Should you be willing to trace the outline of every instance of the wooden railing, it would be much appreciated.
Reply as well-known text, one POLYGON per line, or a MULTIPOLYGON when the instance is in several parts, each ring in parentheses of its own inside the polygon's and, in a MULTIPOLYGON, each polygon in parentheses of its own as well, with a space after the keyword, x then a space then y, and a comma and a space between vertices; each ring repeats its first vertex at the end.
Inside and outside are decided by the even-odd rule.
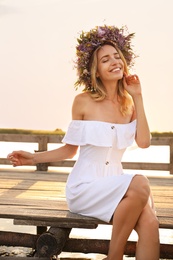
MULTIPOLYGON (((123 165, 124 169, 146 170, 167 171, 171 173, 169 174, 173 174, 173 137, 162 137, 158 136, 160 137, 153 137, 151 141, 151 145, 158 146, 169 146, 170 150, 169 163, 158 163, 138 162, 123 162, 123 165)), ((37 135, 31 134, 33 135, 21 134, 0 134, 0 142, 16 142, 37 143, 38 145, 38 151, 44 151, 48 150, 48 144, 56 143, 59 144, 61 143, 63 136, 64 135, 41 135, 37 135)), ((37 170, 42 170, 46 171, 48 168, 48 166, 63 167, 71 167, 75 164, 75 160, 65 160, 57 162, 53 163, 43 164, 38 164, 37 166, 37 170)), ((0 158, 0 164, 3 165, 10 165, 10 161, 5 158, 0 158)))

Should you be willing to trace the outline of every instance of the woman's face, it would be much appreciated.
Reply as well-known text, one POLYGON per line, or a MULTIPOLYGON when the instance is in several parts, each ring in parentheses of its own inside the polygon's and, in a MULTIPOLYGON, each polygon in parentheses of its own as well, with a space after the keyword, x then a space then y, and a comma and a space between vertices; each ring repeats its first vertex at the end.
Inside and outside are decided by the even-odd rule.
POLYGON ((119 54, 115 48, 113 46, 109 45, 104 45, 98 50, 97 57, 97 71, 96 76, 100 78, 100 80, 104 83, 112 81, 117 81, 120 79, 122 79, 124 71, 124 64, 119 54))

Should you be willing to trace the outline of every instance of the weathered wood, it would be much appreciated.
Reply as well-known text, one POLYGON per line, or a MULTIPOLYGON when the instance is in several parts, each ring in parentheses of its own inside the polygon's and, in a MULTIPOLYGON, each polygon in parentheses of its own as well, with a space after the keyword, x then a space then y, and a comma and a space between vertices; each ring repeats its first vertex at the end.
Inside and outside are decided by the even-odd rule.
POLYGON ((0 165, 10 165, 9 160, 5 158, 0 158, 0 165))
MULTIPOLYGON (((28 260, 28 257, 26 256, 22 257, 24 256, 20 257, 22 256, 15 256, 15 260, 28 260)), ((39 257, 39 260, 50 260, 50 257, 39 257)), ((29 260, 35 260, 38 259, 34 256, 35 257, 29 256, 29 260)), ((8 256, 8 260, 14 260, 14 256, 8 256)), ((2 258, 1 256, 0 259, 2 258)))
MULTIPOLYGON (((91 253, 107 254, 109 247, 109 240, 86 239, 69 239, 66 243, 63 249, 64 252, 72 252, 91 253)), ((162 244, 160 246, 160 257, 164 259, 173 259, 173 247, 172 245, 162 244)), ((131 257, 135 256, 136 246, 136 242, 130 241, 128 241, 125 248, 124 255, 131 256, 131 257)))
MULTIPOLYGON (((39 142, 42 138, 47 138, 47 142, 50 143, 61 143, 64 136, 65 135, 53 134, 52 135, 46 134, 8 134, 2 134, 1 132, 0 137, 0 141, 5 142, 30 142, 35 143, 39 142)), ((173 137, 152 137, 151 141, 151 145, 169 145, 171 139, 172 141, 173 137)))
MULTIPOLYGON (((54 172, 45 173, 35 172, 9 172, 5 173, 0 171, 0 217, 15 219, 14 224, 42 226, 69 227, 84 228, 96 228, 100 222, 94 220, 94 222, 85 218, 80 221, 72 216, 68 211, 68 210, 65 198, 65 184, 68 174, 61 174, 54 172)), ((173 206, 172 202, 173 198, 173 176, 170 176, 164 177, 151 177, 149 178, 159 220, 160 220, 160 226, 166 228, 172 228, 173 210, 173 206)))
MULTIPOLYGON (((97 220, 95 223, 90 222, 90 220, 85 223, 84 219, 83 222, 78 222, 71 220, 71 221, 63 219, 65 220, 63 221, 58 219, 58 214, 57 216, 57 221, 53 221, 49 220, 50 221, 36 220, 24 220, 14 219, 14 225, 21 225, 38 226, 44 226, 42 227, 48 226, 64 228, 79 228, 92 229, 96 229, 99 224, 97 220)), ((100 223, 103 224, 103 222, 100 223)))
POLYGON ((62 161, 54 162, 49 163, 49 166, 54 167, 73 167, 76 161, 77 160, 66 160, 62 161))
MULTIPOLYGON (((49 138, 45 137, 41 139, 39 143, 39 150, 35 150, 35 152, 40 152, 47 151, 47 143, 48 145, 47 141, 48 141, 47 139, 49 138)), ((36 163, 37 171, 47 171, 48 169, 49 163, 38 163, 37 165, 36 163)))
POLYGON ((43 135, 45 136, 40 137, 42 136, 39 137, 38 148, 39 151, 46 151, 48 148, 48 136, 47 136, 43 135))
MULTIPOLYGON (((38 243, 42 243, 42 252, 47 255, 40 257, 39 256, 39 260, 43 259, 50 259, 50 255, 57 255, 58 251, 69 252, 90 253, 103 254, 107 254, 109 246, 109 240, 95 239, 78 239, 72 238, 68 239, 68 234, 65 238, 66 242, 61 244, 62 249, 59 249, 59 244, 57 247, 57 241, 53 233, 53 235, 43 234, 44 239, 38 243), (53 246, 48 246, 42 242, 47 243, 47 241, 51 244, 53 240, 53 246)), ((38 238, 40 239, 38 235, 34 235, 21 233, 10 232, 0 231, 0 244, 8 246, 19 246, 31 248, 36 249, 36 245, 38 242, 38 238)), ((161 244, 160 247, 160 257, 164 259, 173 259, 173 245, 161 244)), ((128 241, 126 245, 124 254, 130 256, 135 256, 136 242, 128 241)), ((54 234, 60 229, 54 230, 54 234)), ((19 257, 24 260, 24 258, 19 257)))
MULTIPOLYGON (((173 163, 172 161, 169 163, 154 163, 130 162, 122 162, 123 167, 124 169, 145 170, 149 170, 164 171, 168 171, 172 172, 173 166, 172 167, 173 163)), ((55 167, 73 167, 76 161, 74 160, 65 160, 63 161, 54 162, 48 163, 37 164, 41 167, 37 169, 39 172, 40 168, 42 171, 46 171, 48 167, 48 166, 55 167)), ((4 158, 0 158, 0 164, 9 165, 9 161, 8 160, 4 158)))
MULTIPOLYGON (((65 183, 69 173, 45 172, 38 172, 34 171, 30 172, 22 171, 21 172, 17 170, 7 171, 6 172, 0 171, 0 218, 9 218, 14 219, 14 224, 19 225, 30 225, 42 227, 44 229, 48 226, 59 228, 95 228, 100 224, 107 224, 99 220, 92 218, 86 217, 71 213, 68 210, 65 198, 65 183)), ((160 228, 164 228, 173 229, 173 182, 173 176, 170 175, 166 177, 149 177, 151 188, 156 206, 157 214, 160 224, 160 228)), ((72 245, 72 252, 76 252, 83 249, 86 253, 86 245, 91 246, 91 249, 87 249, 91 252, 93 246, 92 241, 86 243, 82 240, 84 248, 80 250, 80 241, 74 248, 72 245)), ((170 250, 169 244, 165 251, 165 244, 160 251, 167 256, 167 259, 170 259, 165 252, 171 252, 173 259, 173 254, 170 250)), ((65 252, 72 242, 71 239, 68 239, 62 250, 65 252)), ((98 254, 99 252, 99 245, 103 251, 103 248, 107 245, 101 246, 102 242, 97 241, 94 243, 98 244, 98 254)), ((37 246, 34 244, 33 248, 37 246)), ((55 239, 55 245, 56 243, 56 237, 55 239)))
POLYGON ((168 163, 147 163, 137 162, 139 163, 135 162, 123 162, 122 164, 124 169, 132 169, 145 170, 149 170, 166 171, 170 171, 170 164, 168 163))
POLYGON ((31 248, 35 248, 36 243, 38 238, 39 238, 39 235, 28 234, 24 233, 13 232, 5 231, 0 231, 0 245, 11 246, 18 246, 31 248))
POLYGON ((170 142, 170 174, 173 174, 173 139, 171 139, 170 142))
POLYGON ((38 239, 36 245, 37 253, 39 257, 50 257, 54 255, 58 255, 61 253, 64 246, 69 236, 71 229, 67 229, 55 228, 51 227, 48 231, 48 232, 42 234, 38 239))
POLYGON ((165 146, 168 145, 169 146, 171 141, 173 138, 173 137, 152 137, 151 141, 151 145, 161 146, 165 146))
MULTIPOLYGON (((123 168, 126 169, 145 170, 149 170, 166 171, 170 171, 171 166, 170 165, 169 163, 151 163, 133 162, 122 162, 123 168)), ((52 162, 48 164, 49 166, 54 167, 73 167, 75 162, 77 161, 73 160, 63 160, 65 161, 52 162)))

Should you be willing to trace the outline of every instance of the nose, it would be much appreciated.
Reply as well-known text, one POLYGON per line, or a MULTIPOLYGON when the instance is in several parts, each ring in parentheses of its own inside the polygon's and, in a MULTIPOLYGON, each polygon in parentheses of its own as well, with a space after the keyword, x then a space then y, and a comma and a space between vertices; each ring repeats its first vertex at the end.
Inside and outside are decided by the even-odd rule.
POLYGON ((111 60, 111 65, 117 64, 118 63, 118 59, 117 59, 114 57, 112 57, 111 60))

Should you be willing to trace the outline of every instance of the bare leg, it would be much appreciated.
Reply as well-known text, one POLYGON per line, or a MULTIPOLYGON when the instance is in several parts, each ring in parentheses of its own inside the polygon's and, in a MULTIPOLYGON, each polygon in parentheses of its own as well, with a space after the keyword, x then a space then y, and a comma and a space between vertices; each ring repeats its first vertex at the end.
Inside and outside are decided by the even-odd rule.
POLYGON ((150 207, 148 203, 145 208, 143 210, 140 216, 136 226, 135 229, 138 234, 139 238, 136 251, 136 259, 139 260, 159 260, 160 247, 159 244, 159 224, 154 211, 151 207, 150 207))
POLYGON ((108 254, 108 259, 111 260, 121 260, 123 259, 124 249, 128 238, 130 234, 134 228, 143 209, 147 203, 149 197, 150 191, 148 181, 144 176, 137 175, 133 179, 124 197, 120 203, 119 204, 114 214, 113 219, 113 224, 112 235, 110 243, 110 246, 108 254))

